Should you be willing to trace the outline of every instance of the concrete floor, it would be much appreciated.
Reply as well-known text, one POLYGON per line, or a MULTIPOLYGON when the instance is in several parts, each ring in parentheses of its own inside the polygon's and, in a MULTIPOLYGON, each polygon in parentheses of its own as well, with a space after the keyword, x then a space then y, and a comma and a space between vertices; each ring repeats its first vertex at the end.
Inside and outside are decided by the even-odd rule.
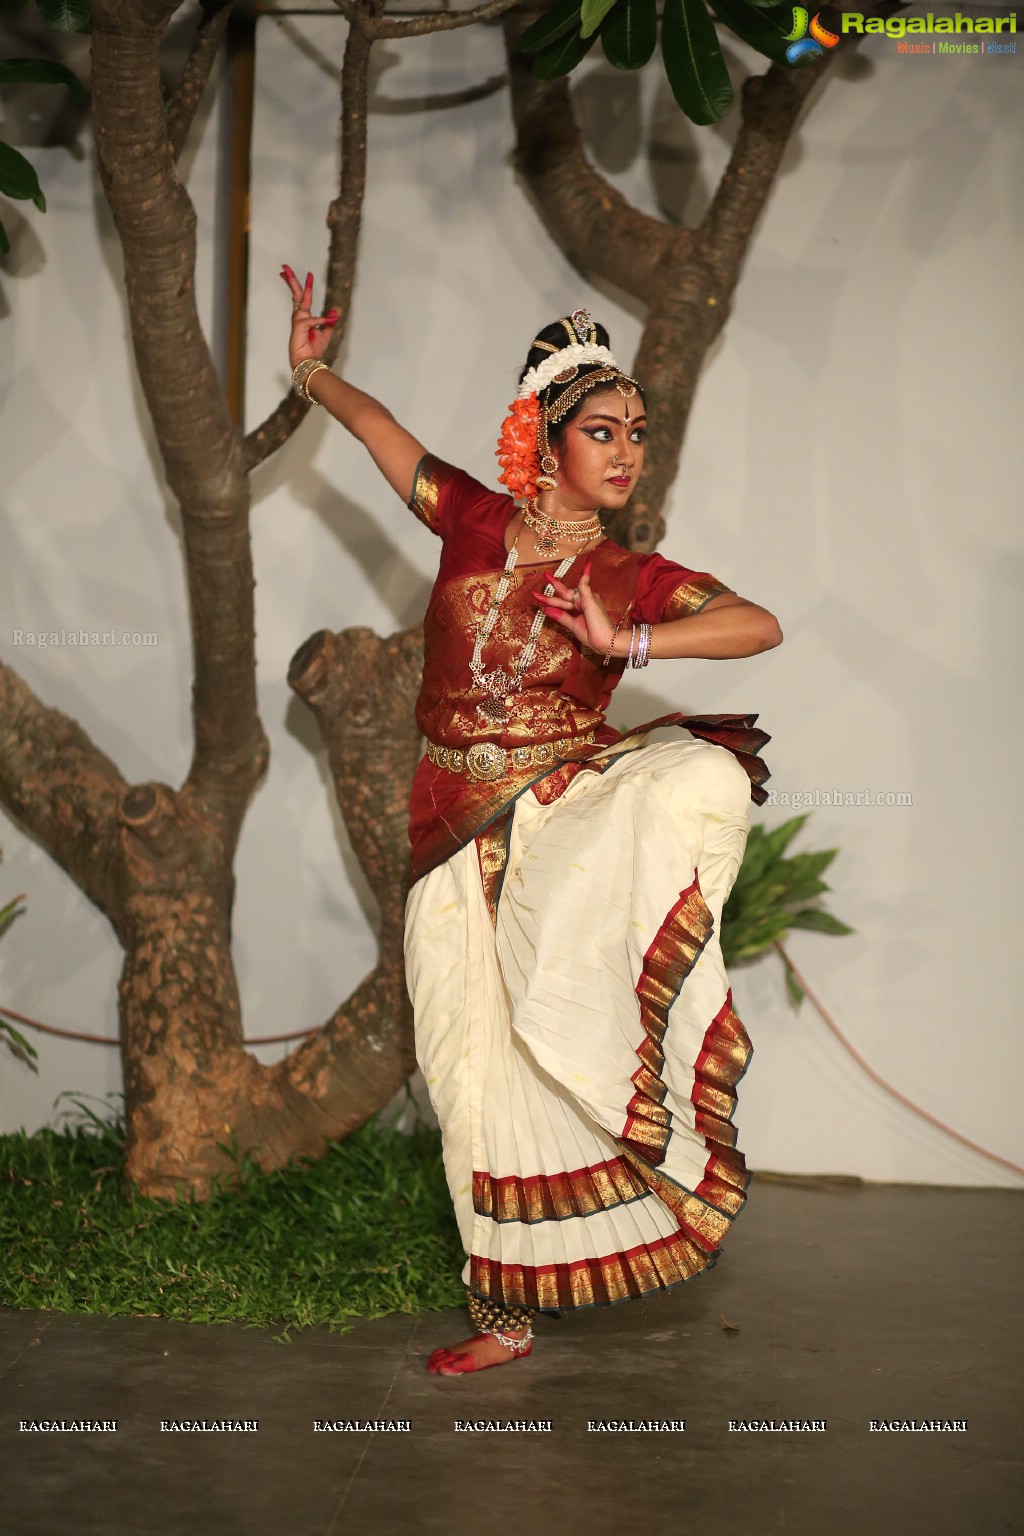
POLYGON ((468 1334, 463 1310, 363 1323, 344 1337, 313 1331, 282 1346, 263 1330, 21 1312, 0 1313, 0 1533, 4 1536, 330 1536, 519 1535, 670 1536, 702 1530, 734 1536, 985 1536, 1024 1531, 1021 1383, 1021 1201, 1013 1191, 937 1189, 876 1185, 814 1189, 755 1178, 718 1265, 684 1286, 632 1303, 539 1321, 533 1356, 474 1375, 437 1379, 424 1370, 430 1349, 468 1334), (161 1434, 160 1419, 259 1419, 256 1435, 161 1434), (19 1419, 118 1419, 117 1434, 41 1434, 20 1432, 19 1419), (685 1433, 588 1433, 587 1419, 686 1419, 685 1433), (456 1418, 553 1420, 550 1434, 458 1433, 456 1418), (313 1433, 313 1419, 410 1419, 410 1433, 313 1433), (825 1433, 730 1433, 729 1419, 826 1419, 825 1433), (966 1433, 881 1433, 868 1430, 870 1419, 968 1420, 966 1433))

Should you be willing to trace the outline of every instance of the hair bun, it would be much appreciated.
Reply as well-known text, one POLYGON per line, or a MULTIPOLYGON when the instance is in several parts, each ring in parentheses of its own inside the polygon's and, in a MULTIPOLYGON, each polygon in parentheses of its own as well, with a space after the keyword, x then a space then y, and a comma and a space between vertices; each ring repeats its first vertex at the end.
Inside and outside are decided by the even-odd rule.
POLYGON ((521 384, 527 373, 555 353, 569 346, 588 340, 605 347, 610 347, 610 338, 607 330, 602 324, 593 321, 586 310, 578 309, 570 316, 566 316, 546 326, 537 334, 528 352, 526 361, 520 372, 517 383, 521 384), (586 334, 581 336, 573 321, 582 316, 586 316, 586 334))

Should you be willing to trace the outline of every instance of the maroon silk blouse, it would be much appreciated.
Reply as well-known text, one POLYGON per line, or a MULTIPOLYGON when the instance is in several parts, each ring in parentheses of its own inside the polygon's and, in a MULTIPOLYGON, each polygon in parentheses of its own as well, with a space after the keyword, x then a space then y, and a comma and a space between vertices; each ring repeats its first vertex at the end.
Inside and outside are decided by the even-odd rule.
MULTIPOLYGON (((625 658, 614 657, 608 666, 554 622, 545 622, 506 726, 484 719, 475 712, 482 695, 469 671, 478 623, 485 618, 507 558, 503 534, 517 507, 511 495, 493 492, 465 472, 427 453, 417 468, 409 507, 442 541, 439 569, 424 616, 424 669, 415 718, 424 737, 440 745, 460 748, 485 739, 507 747, 549 742, 595 731, 596 744, 558 755, 561 766, 520 768, 499 781, 475 782, 422 758, 414 778, 410 806, 413 881, 447 858, 501 814, 529 784, 544 802, 560 793, 600 746, 628 739, 606 723, 605 710, 625 669, 625 658)), ((591 584, 613 620, 659 623, 697 612, 714 596, 733 590, 708 572, 691 570, 657 553, 636 554, 607 539, 575 560, 562 579, 570 586, 577 584, 587 559, 591 561, 591 584)), ((500 665, 511 671, 525 644, 537 610, 528 593, 542 589, 561 560, 555 558, 542 565, 518 566, 482 659, 486 671, 500 665)), ((771 738, 752 727, 757 716, 686 717, 674 714, 633 729, 631 737, 660 723, 676 723, 733 751, 751 776, 754 800, 768 798, 760 785, 770 774, 755 752, 771 738)), ((599 772, 608 766, 607 760, 590 766, 599 772)))

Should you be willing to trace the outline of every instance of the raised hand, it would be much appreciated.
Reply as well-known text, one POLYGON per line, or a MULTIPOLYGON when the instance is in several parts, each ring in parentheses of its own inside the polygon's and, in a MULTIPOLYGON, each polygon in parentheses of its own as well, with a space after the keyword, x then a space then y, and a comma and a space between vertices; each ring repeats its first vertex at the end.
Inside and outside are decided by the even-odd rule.
POLYGON ((289 342, 289 360, 293 370, 300 361, 311 358, 319 359, 323 356, 330 338, 330 333, 338 318, 338 310, 333 308, 321 316, 314 316, 311 312, 313 289, 312 273, 307 274, 305 284, 301 288, 292 269, 284 264, 280 274, 291 290, 293 300, 291 332, 289 342))
POLYGON ((566 629, 578 642, 604 654, 611 643, 614 627, 600 598, 591 588, 590 573, 592 561, 587 560, 577 588, 571 588, 559 579, 550 576, 549 583, 555 587, 555 594, 547 597, 542 590, 529 595, 549 617, 566 629))

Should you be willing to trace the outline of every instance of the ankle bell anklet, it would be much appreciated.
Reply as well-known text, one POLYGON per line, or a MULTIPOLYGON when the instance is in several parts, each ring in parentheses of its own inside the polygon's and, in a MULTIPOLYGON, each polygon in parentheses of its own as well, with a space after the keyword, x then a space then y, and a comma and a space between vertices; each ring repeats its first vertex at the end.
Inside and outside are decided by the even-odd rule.
POLYGON ((476 1331, 491 1334, 503 1345, 515 1353, 526 1349, 533 1340, 532 1321, 536 1309, 516 1304, 507 1304, 470 1293, 467 1300, 467 1310, 476 1331), (520 1337, 515 1337, 502 1331, 508 1328, 526 1326, 526 1332, 520 1337))
POLYGON ((486 1328, 479 1330, 495 1337, 501 1345, 508 1347, 514 1353, 524 1351, 534 1338, 532 1327, 528 1327, 526 1333, 520 1337, 507 1335, 495 1328, 486 1328))

